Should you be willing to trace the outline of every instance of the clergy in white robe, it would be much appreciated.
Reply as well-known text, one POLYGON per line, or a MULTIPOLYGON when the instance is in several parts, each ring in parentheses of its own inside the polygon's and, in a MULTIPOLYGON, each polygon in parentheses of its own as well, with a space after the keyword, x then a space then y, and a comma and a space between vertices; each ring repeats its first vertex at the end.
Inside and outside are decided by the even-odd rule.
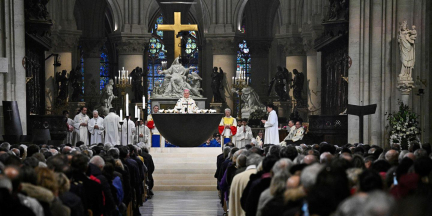
POLYGON ((193 113, 198 110, 198 107, 195 102, 191 97, 190 99, 190 91, 189 89, 185 89, 183 95, 183 97, 178 100, 174 108, 174 109, 179 110, 180 110, 180 113, 193 113))
POLYGON ((231 111, 228 107, 226 110, 225 108, 225 116, 223 117, 222 118, 218 128, 219 132, 221 135, 221 139, 222 145, 223 145, 231 141, 232 137, 236 135, 237 131, 237 123, 236 119, 231 116, 231 111))
POLYGON ((105 118, 103 122, 103 126, 105 131, 105 144, 109 143, 110 144, 115 145, 119 144, 118 139, 119 141, 119 135, 120 123, 119 125, 120 120, 119 116, 115 113, 115 109, 111 107, 110 112, 105 118))
POLYGON ((246 146, 244 145, 250 144, 253 138, 253 134, 251 129, 247 124, 247 120, 245 119, 242 120, 242 124, 239 128, 238 126, 236 137, 236 144, 235 142, 236 147, 241 148, 246 146))
POLYGON ((302 140, 304 135, 304 128, 302 127, 302 123, 299 121, 297 121, 295 125, 295 131, 294 135, 292 139, 293 142, 296 142, 302 140))
POLYGON ((89 121, 88 128, 89 131, 91 135, 90 140, 90 144, 93 144, 104 143, 104 130, 103 123, 104 119, 98 115, 98 111, 94 110, 96 111, 93 111, 93 118, 89 121))
POLYGON ((271 144, 278 145, 279 143, 279 139, 278 122, 278 118, 273 105, 269 104, 268 106, 267 104, 267 112, 269 112, 269 115, 267 120, 262 120, 262 121, 264 124, 265 130, 264 141, 264 145, 267 144, 271 144))
POLYGON ((88 127, 87 129, 89 118, 86 114, 87 113, 87 109, 86 107, 82 107, 80 113, 75 116, 74 121, 74 125, 75 131, 77 134, 77 142, 80 141, 84 142, 85 146, 89 144, 88 133, 88 127))
POLYGON ((127 116, 123 121, 124 122, 122 126, 121 135, 121 142, 119 142, 123 145, 131 145, 134 143, 135 127, 135 123, 131 120, 125 121, 127 120, 127 116))
POLYGON ((294 138, 295 131, 296 129, 295 124, 293 120, 289 120, 287 130, 288 134, 284 139, 285 141, 290 140, 292 140, 293 136, 294 138))
POLYGON ((151 134, 150 129, 142 122, 144 121, 140 121, 139 125, 136 129, 135 142, 138 143, 143 143, 145 146, 150 147, 151 139, 151 134))

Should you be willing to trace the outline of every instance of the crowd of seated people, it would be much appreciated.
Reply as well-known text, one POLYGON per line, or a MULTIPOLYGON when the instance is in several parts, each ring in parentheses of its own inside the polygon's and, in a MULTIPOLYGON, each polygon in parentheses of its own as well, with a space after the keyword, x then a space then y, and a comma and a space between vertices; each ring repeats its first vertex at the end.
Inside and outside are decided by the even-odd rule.
POLYGON ((347 144, 343 146, 338 146, 323 142, 319 144, 308 145, 302 144, 298 146, 290 145, 285 146, 273 145, 262 148, 248 145, 240 149, 229 143, 223 148, 223 153, 217 156, 217 169, 215 175, 217 179, 220 202, 224 211, 224 215, 238 216, 313 215, 325 216, 330 215, 342 216, 365 215, 372 216, 377 215, 432 215, 432 180, 432 157, 430 144, 421 144, 414 142, 409 145, 392 144, 388 149, 376 145, 358 144, 347 144))
POLYGON ((0 215, 73 216, 102 215, 106 216, 129 215, 140 215, 139 208, 147 199, 151 199, 153 194, 151 190, 154 185, 152 175, 155 169, 152 158, 147 147, 134 145, 124 146, 112 146, 108 144, 102 144, 87 146, 79 141, 74 148, 69 144, 59 146, 37 145, 12 145, 3 142, 0 146, 0 215))

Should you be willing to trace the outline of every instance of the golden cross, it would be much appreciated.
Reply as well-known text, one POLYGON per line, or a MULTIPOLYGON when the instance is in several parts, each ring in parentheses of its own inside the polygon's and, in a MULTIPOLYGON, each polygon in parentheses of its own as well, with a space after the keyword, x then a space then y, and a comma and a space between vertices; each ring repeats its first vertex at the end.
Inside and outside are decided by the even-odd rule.
POLYGON ((181 38, 175 36, 181 31, 198 31, 198 25, 194 24, 182 25, 181 22, 181 12, 174 12, 174 24, 172 25, 162 24, 158 25, 157 31, 174 31, 174 58, 181 56, 181 38))

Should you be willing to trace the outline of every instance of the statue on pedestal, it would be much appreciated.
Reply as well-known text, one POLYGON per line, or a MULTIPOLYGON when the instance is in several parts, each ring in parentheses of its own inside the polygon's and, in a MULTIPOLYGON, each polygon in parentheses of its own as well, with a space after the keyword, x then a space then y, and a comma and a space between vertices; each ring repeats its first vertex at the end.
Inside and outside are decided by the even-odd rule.
POLYGON ((297 107, 303 107, 307 106, 305 105, 302 97, 302 93, 304 84, 304 74, 300 72, 299 73, 297 69, 294 69, 293 72, 295 76, 293 80, 293 86, 290 88, 293 88, 293 94, 295 101, 296 99, 297 107))
MULTIPOLYGON (((184 89, 190 89, 191 95, 198 97, 202 97, 198 89, 191 86, 191 84, 187 82, 187 77, 189 74, 189 70, 196 68, 194 67, 184 68, 182 64, 179 62, 179 58, 176 58, 170 68, 169 68, 158 73, 165 75, 163 86, 161 90, 161 95, 156 95, 169 98, 178 98, 182 97, 184 89)), ((193 79, 195 83, 200 79, 201 79, 198 74, 195 74, 193 79), (198 75, 199 79, 195 79, 198 75)))
POLYGON ((76 69, 71 71, 70 74, 69 82, 71 83, 73 90, 72 96, 71 97, 71 101, 74 102, 79 102, 80 96, 82 93, 82 75, 80 70, 81 70, 80 66, 77 66, 76 69))
POLYGON ((279 97, 279 101, 287 101, 289 96, 288 95, 286 91, 286 85, 289 81, 289 73, 287 69, 286 68, 282 69, 281 65, 277 67, 278 70, 275 75, 273 79, 271 80, 268 91, 268 97, 270 94, 272 89, 274 84, 275 84, 275 91, 279 97))
POLYGON ((218 103, 219 102, 223 102, 223 100, 220 90, 223 89, 222 83, 224 75, 224 74, 223 70, 219 67, 219 73, 217 67, 214 67, 211 75, 212 81, 211 86, 214 97, 214 102, 218 103))
POLYGON ((111 78, 106 85, 102 92, 100 103, 99 105, 95 106, 95 109, 99 111, 103 116, 105 116, 109 114, 109 109, 114 107, 112 105, 112 100, 118 97, 114 95, 113 88, 114 82, 111 78))
POLYGON ((257 110, 265 110, 265 105, 263 104, 259 101, 259 97, 258 95, 252 87, 249 86, 241 90, 243 91, 242 92, 241 99, 244 102, 242 108, 241 106, 242 117, 245 118, 249 118, 250 114, 257 110))
POLYGON ((399 75, 399 81, 412 81, 412 69, 414 68, 415 60, 415 42, 417 35, 417 33, 415 29, 415 26, 412 26, 413 30, 409 30, 407 27, 407 22, 403 21, 400 26, 398 37, 398 41, 400 50, 400 57, 402 64, 401 71, 399 75))
POLYGON ((142 80, 144 73, 143 74, 143 69, 139 67, 135 67, 137 68, 133 69, 129 76, 132 77, 132 91, 134 92, 135 102, 142 102, 143 88, 142 84, 142 80))
POLYGON ((67 72, 66 70, 62 70, 62 72, 57 72, 56 75, 56 80, 58 92, 57 100, 57 104, 60 104, 66 102, 68 94, 68 83, 69 79, 67 77, 67 72))

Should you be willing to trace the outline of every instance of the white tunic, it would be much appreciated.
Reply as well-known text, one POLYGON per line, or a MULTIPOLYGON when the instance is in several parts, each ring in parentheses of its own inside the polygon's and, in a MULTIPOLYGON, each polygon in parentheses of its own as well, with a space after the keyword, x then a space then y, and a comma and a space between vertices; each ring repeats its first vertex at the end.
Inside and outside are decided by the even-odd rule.
POLYGON ((290 129, 289 127, 288 134, 284 139, 285 140, 292 140, 295 134, 296 129, 295 126, 292 126, 290 129))
POLYGON ((253 138, 253 136, 251 128, 248 126, 240 126, 239 128, 238 126, 236 137, 236 147, 241 148, 248 144, 251 144, 251 142, 253 138))
POLYGON ((135 123, 131 120, 128 121, 128 126, 126 123, 126 118, 122 121, 124 122, 122 126, 121 137, 121 143, 122 145, 126 145, 131 144, 131 146, 134 142, 135 128, 135 123))
POLYGON ((264 143, 262 144, 273 144, 278 145, 279 143, 279 139, 278 122, 278 118, 276 113, 273 109, 269 114, 268 119, 265 124, 264 126, 265 128, 264 143))
POLYGON ((119 134, 118 134, 120 126, 119 122, 120 120, 118 115, 113 112, 110 112, 105 118, 103 122, 103 126, 106 133, 105 136, 105 143, 109 143, 113 145, 117 145, 118 144, 119 134))
MULTIPOLYGON (((152 134, 159 134, 159 132, 155 124, 154 123, 154 128, 151 129, 152 134)), ((151 114, 149 116, 148 114, 147 121, 154 121, 151 114)))
POLYGON ((302 139, 304 135, 304 129, 305 128, 301 127, 297 129, 296 129, 294 133, 294 135, 292 139, 292 141, 296 142, 297 141, 302 140, 302 139))
POLYGON ((79 124, 84 123, 88 124, 89 118, 87 115, 82 115, 84 114, 80 113, 76 115, 74 119, 75 125, 74 123, 75 132, 77 133, 77 137, 78 137, 77 141, 81 141, 84 142, 85 146, 89 144, 88 135, 88 131, 87 126, 82 126, 79 124))
POLYGON ((89 131, 91 135, 90 142, 90 144, 93 144, 104 143, 104 129, 103 125, 104 119, 101 117, 96 118, 98 119, 93 118, 89 121, 88 128, 89 131), (95 130, 95 126, 96 125, 100 128, 96 129, 95 130))
MULTIPOLYGON (((219 125, 220 126, 232 126, 237 127, 237 123, 236 119, 232 117, 230 116, 228 117, 224 116, 224 118, 223 116, 219 125), (226 120, 228 122, 229 120, 227 119, 231 119, 232 118, 232 124, 228 124, 224 121, 226 120)), ((230 128, 224 128, 221 134, 222 137, 225 138, 230 138, 232 136, 232 132, 230 128)))
POLYGON ((174 108, 175 109, 180 109, 181 114, 182 113, 186 113, 186 108, 187 106, 187 111, 188 113, 192 113, 197 110, 198 110, 198 108, 195 102, 192 98, 185 98, 183 97, 178 100, 174 108))
POLYGON ((143 143, 148 146, 149 146, 149 143, 151 143, 151 135, 150 130, 147 126, 143 125, 141 125, 136 129, 135 142, 138 143, 143 143), (141 135, 144 137, 139 137, 139 135, 141 135))

